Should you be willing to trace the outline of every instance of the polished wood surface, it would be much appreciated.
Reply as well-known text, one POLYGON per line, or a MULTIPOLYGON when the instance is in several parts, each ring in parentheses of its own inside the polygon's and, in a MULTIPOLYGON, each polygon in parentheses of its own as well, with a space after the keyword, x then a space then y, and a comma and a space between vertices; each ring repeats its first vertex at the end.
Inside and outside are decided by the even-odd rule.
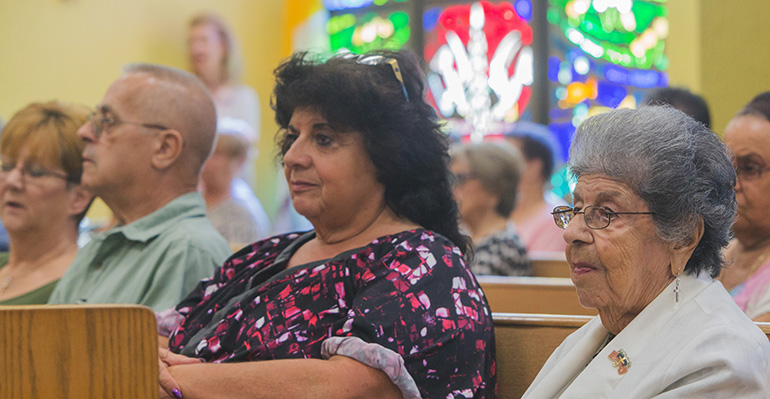
POLYGON ((532 262, 533 272, 533 277, 555 277, 570 278, 570 269, 564 252, 530 252, 528 255, 532 262))
POLYGON ((594 309, 584 308, 579 302, 575 287, 569 278, 522 277, 487 276, 476 276, 485 294, 493 312, 510 313, 533 313, 558 314, 595 315, 599 313, 594 309))
POLYGON ((517 399, 521 397, 532 382, 550 355, 567 336, 585 324, 592 317, 577 315, 570 316, 564 315, 549 315, 506 313, 493 313, 496 348, 498 399, 517 399))
POLYGON ((147 307, 131 305, 47 305, 43 306, 0 306, 0 399, 80 399, 89 398, 138 399, 158 397, 157 335, 154 313, 147 307))

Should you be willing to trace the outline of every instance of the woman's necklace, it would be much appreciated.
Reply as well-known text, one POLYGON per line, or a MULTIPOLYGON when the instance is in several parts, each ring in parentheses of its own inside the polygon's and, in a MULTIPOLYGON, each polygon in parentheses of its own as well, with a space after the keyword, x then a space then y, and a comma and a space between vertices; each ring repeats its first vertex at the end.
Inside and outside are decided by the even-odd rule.
POLYGON ((764 263, 770 253, 770 246, 767 247, 757 258, 754 262, 749 270, 749 274, 748 275, 749 277, 753 275, 764 263))
POLYGON ((0 281, 0 296, 3 295, 10 285, 13 280, 13 276, 8 276, 1 280, 0 281))

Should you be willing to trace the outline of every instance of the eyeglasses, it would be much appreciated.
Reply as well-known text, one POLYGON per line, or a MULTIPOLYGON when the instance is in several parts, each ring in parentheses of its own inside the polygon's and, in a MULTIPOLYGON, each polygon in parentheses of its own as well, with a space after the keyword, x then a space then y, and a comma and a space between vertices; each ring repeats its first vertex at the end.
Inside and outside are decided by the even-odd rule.
POLYGON ((474 174, 470 173, 456 173, 458 174, 454 174, 453 184, 457 186, 461 185, 477 177, 474 174))
MULTIPOLYGON (((28 164, 19 169, 22 177, 28 177, 32 179, 37 180, 47 177, 52 177, 62 179, 69 182, 78 183, 78 179, 72 178, 65 174, 51 171, 39 166, 31 164, 28 164)), ((5 180, 12 171, 18 167, 15 163, 2 161, 0 165, 0 179, 5 180)))
POLYGON ((755 180, 761 178, 763 172, 770 171, 770 168, 764 168, 756 164, 750 163, 752 164, 744 164, 736 166, 735 170, 737 177, 740 177, 745 180, 755 180))
POLYGON ((91 124, 91 128, 94 135, 98 140, 101 135, 105 126, 109 127, 121 124, 130 124, 153 129, 165 130, 169 129, 162 125, 144 123, 140 122, 124 121, 102 115, 99 111, 93 111, 88 117, 88 119, 91 124))
POLYGON ((358 64, 374 66, 385 64, 390 65, 395 76, 399 82, 404 95, 407 102, 409 102, 409 98, 398 62, 395 58, 384 56, 385 55, 373 54, 369 55, 365 54, 344 53, 336 57, 347 60, 355 60, 358 64))
POLYGON ((552 213, 555 223, 559 228, 566 229, 569 224, 576 215, 583 214, 586 225, 591 229, 598 230, 608 227, 612 219, 618 215, 654 215, 654 212, 616 212, 606 207, 594 206, 587 206, 581 211, 569 206, 558 206, 553 209, 552 213))

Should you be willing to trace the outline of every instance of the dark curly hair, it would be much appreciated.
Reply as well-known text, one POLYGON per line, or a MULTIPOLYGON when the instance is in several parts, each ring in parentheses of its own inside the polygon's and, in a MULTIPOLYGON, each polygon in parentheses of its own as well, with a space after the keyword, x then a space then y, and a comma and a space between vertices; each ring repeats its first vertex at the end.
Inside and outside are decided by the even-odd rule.
POLYGON ((396 214, 448 238, 465 253, 470 250, 469 239, 458 230, 457 205, 452 194, 447 151, 447 137, 441 132, 435 110, 424 100, 424 77, 414 54, 402 52, 376 51, 365 56, 377 55, 397 60, 403 79, 402 86, 390 64, 367 65, 358 62, 362 58, 337 56, 324 61, 305 52, 297 52, 275 70, 276 84, 271 102, 277 124, 281 127, 275 139, 280 150, 279 159, 287 152, 289 143, 285 139, 285 133, 295 108, 310 107, 316 110, 337 130, 343 132, 361 132, 368 155, 377 169, 377 178, 385 187, 385 202, 396 214))

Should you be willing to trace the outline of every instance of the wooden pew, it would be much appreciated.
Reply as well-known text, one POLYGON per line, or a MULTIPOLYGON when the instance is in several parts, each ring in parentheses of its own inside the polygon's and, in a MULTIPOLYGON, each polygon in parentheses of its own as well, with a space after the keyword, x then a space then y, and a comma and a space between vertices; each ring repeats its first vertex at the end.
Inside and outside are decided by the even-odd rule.
POLYGON ((0 306, 0 399, 72 399, 95 398, 128 399, 158 398, 157 334, 154 313, 147 307, 131 305, 46 305, 42 306, 0 306))
POLYGON ((553 315, 510 313, 493 313, 496 348, 498 399, 517 399, 521 397, 534 379, 545 362, 558 345, 570 334, 586 323, 592 317, 581 315, 553 315))
POLYGON ((566 278, 570 277, 570 269, 564 252, 530 252, 528 255, 532 262, 533 272, 533 277, 559 277, 566 278))
POLYGON ((585 308, 579 303, 575 287, 569 278, 523 277, 491 276, 476 276, 489 302, 492 311, 500 313, 529 313, 591 315, 599 314, 596 310, 585 308))

